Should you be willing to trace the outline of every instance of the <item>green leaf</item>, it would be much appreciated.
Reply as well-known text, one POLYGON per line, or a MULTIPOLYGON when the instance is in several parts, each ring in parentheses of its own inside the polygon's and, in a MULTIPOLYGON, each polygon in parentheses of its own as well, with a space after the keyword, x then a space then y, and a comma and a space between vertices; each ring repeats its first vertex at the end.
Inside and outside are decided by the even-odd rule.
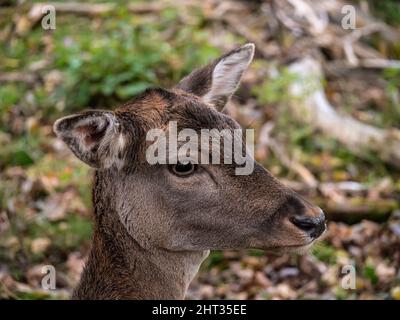
POLYGON ((24 166, 28 166, 34 163, 34 160, 29 156, 31 155, 27 154, 24 150, 18 150, 11 154, 11 158, 9 162, 9 164, 14 165, 24 166))
POLYGON ((131 97, 143 91, 151 86, 151 84, 143 82, 139 82, 134 84, 123 86, 117 89, 117 96, 122 99, 130 98, 131 97))
POLYGON ((373 285, 375 285, 378 281, 379 279, 377 275, 376 274, 374 267, 370 265, 366 266, 365 265, 363 272, 364 276, 370 280, 373 285))

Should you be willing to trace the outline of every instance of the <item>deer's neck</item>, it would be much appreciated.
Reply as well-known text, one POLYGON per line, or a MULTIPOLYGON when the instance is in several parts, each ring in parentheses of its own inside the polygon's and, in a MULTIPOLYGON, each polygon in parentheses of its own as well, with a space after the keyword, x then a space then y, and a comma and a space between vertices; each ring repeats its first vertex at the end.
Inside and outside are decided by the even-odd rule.
POLYGON ((118 215, 111 207, 112 200, 102 196, 101 200, 97 201, 95 188, 94 193, 95 225, 93 241, 90 254, 79 284, 73 294, 73 299, 183 299, 189 284, 197 272, 200 265, 207 255, 209 251, 189 252, 173 252, 158 248, 143 248, 127 233, 119 219, 118 215))

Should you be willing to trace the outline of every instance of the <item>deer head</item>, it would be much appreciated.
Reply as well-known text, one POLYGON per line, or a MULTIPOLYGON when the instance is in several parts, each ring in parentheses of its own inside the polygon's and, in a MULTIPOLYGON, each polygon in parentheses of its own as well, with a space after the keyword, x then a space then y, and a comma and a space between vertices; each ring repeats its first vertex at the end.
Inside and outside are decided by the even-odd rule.
POLYGON ((255 248, 277 250, 306 247, 313 243, 326 228, 323 212, 283 185, 258 163, 254 162, 254 169, 250 175, 235 175, 235 164, 203 164, 199 163, 149 164, 145 156, 149 143, 146 139, 146 133, 152 129, 168 130, 169 121, 176 121, 179 128, 189 128, 197 132, 203 129, 225 129, 232 130, 240 128, 236 121, 220 112, 239 84, 242 75, 253 58, 254 44, 248 44, 224 55, 210 64, 193 72, 182 80, 172 89, 149 89, 126 104, 111 111, 88 111, 59 119, 54 126, 55 134, 64 141, 77 157, 96 170, 96 180, 94 190, 94 203, 99 234, 110 228, 101 221, 103 215, 113 215, 121 226, 115 234, 115 239, 124 233, 135 241, 142 249, 160 248, 171 252, 196 252, 213 249, 255 248))

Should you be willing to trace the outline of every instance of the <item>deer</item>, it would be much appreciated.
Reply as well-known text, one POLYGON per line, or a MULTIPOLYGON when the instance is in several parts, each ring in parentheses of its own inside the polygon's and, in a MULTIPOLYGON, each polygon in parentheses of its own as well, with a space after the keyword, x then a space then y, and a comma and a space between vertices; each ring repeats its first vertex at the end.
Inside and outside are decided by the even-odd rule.
POLYGON ((145 154, 149 143, 146 139, 146 132, 157 127, 167 131, 169 121, 176 121, 180 128, 190 128, 196 131, 206 128, 221 128, 232 130, 241 127, 234 119, 221 111, 238 87, 243 74, 253 59, 255 48, 254 44, 249 43, 228 52, 207 65, 195 70, 170 89, 151 88, 136 96, 130 101, 112 110, 88 110, 58 119, 54 124, 54 133, 63 141, 76 157, 94 169, 92 196, 94 215, 94 225, 90 252, 79 282, 72 294, 72 299, 184 299, 189 285, 211 250, 244 249, 254 248, 279 253, 307 251, 326 229, 325 217, 323 211, 281 183, 260 164, 254 160, 254 169, 249 175, 235 175, 233 164, 207 165, 191 163, 159 164, 148 164, 145 154))

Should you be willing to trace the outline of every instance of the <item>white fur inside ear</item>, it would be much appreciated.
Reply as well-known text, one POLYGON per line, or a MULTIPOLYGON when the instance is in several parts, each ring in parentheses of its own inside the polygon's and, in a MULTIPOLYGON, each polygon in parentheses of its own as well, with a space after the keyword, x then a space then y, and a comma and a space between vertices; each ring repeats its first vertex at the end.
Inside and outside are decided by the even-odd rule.
POLYGON ((126 143, 125 138, 122 132, 120 132, 120 124, 115 115, 107 113, 103 114, 108 120, 108 126, 104 137, 99 144, 99 148, 98 151, 101 155, 102 168, 107 168, 115 164, 116 164, 118 168, 121 168, 124 162, 124 159, 119 159, 118 154, 123 153, 126 143))
POLYGON ((240 82, 241 77, 243 73, 247 68, 253 59, 255 46, 251 43, 249 43, 223 58, 215 67, 212 74, 212 81, 210 91, 202 99, 207 103, 214 104, 219 99, 224 98, 227 100, 236 90, 240 82))
POLYGON ((121 168, 125 160, 121 157, 126 147, 126 138, 122 132, 119 121, 113 113, 109 112, 89 112, 85 114, 81 114, 65 117, 56 121, 54 125, 54 130, 58 137, 62 139, 76 155, 79 159, 96 168, 107 168, 115 164, 121 168))

